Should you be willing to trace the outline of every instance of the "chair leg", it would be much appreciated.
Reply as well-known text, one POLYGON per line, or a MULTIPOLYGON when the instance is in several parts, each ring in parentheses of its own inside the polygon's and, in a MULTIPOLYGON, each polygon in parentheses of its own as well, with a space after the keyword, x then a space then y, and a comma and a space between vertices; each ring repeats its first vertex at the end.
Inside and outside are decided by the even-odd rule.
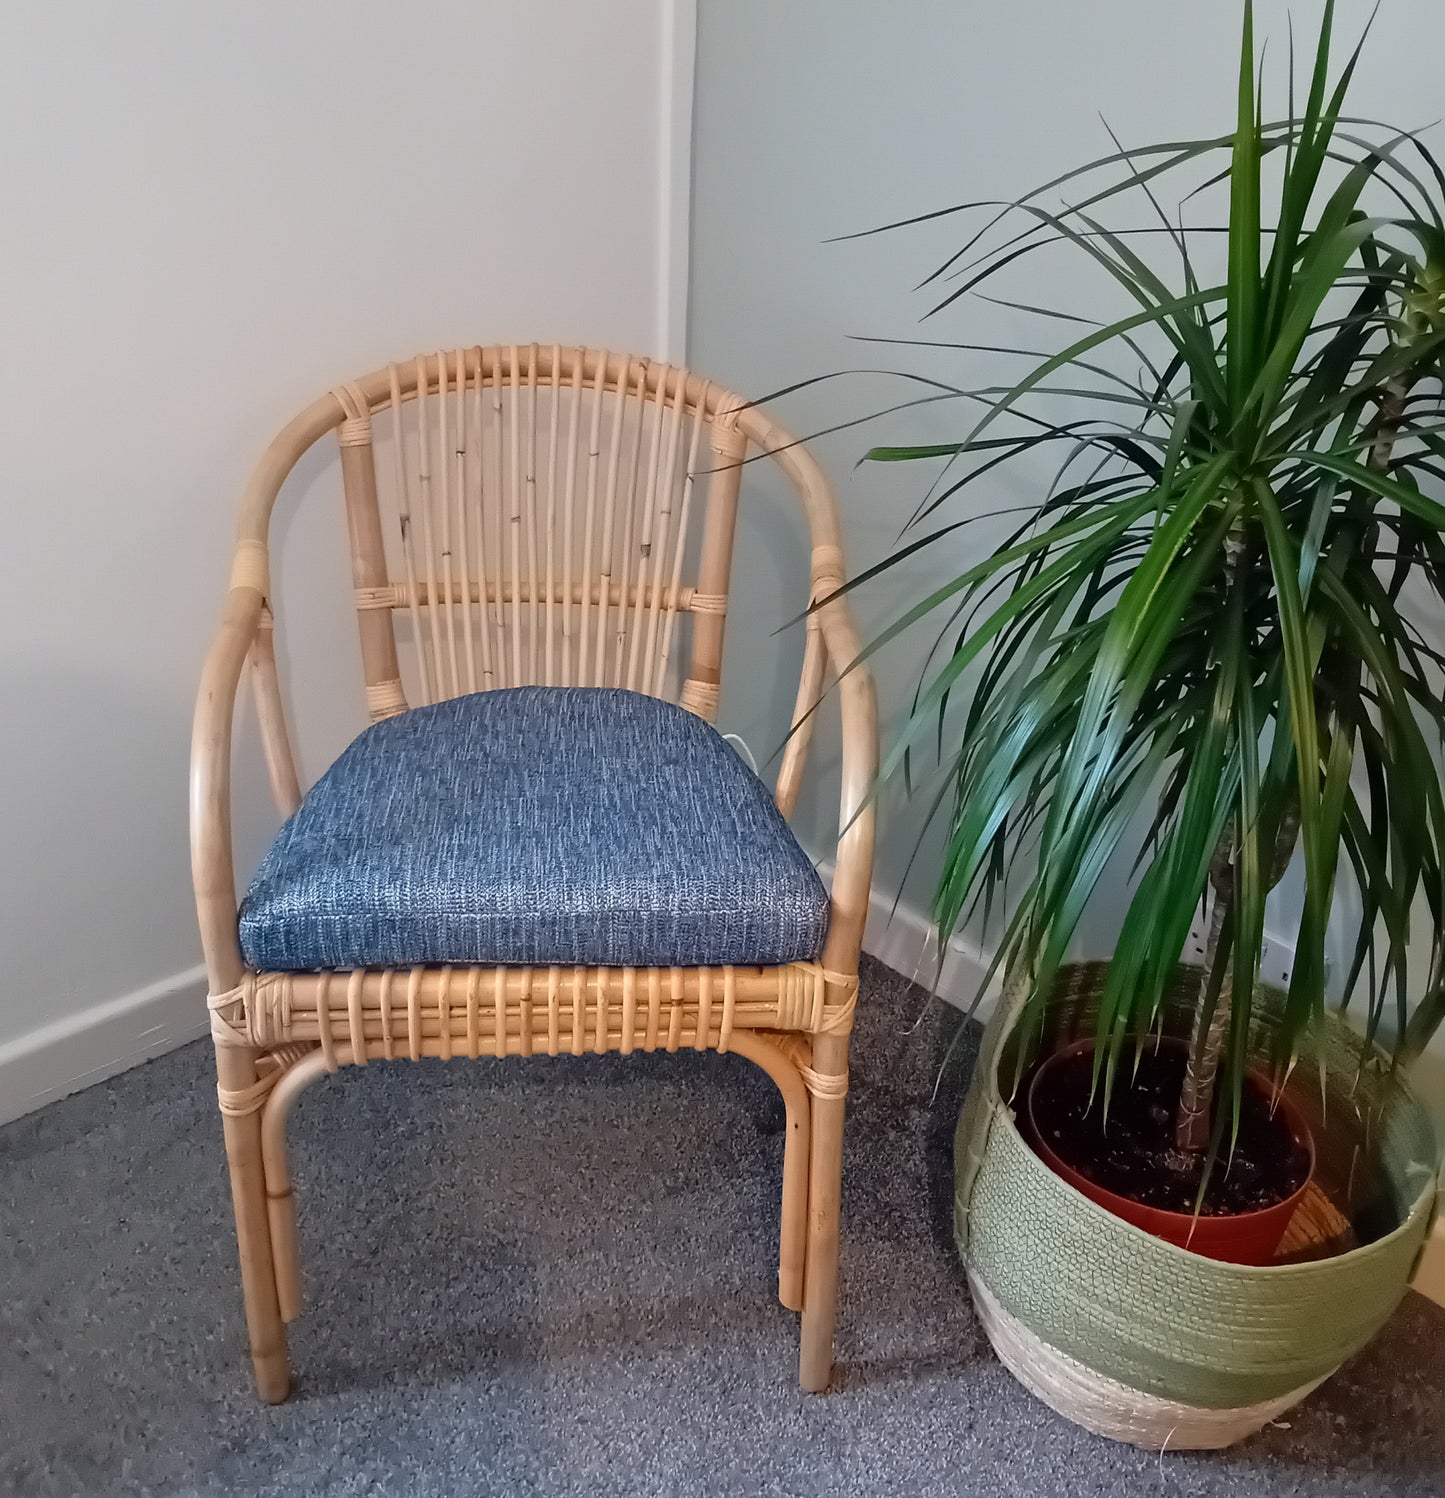
POLYGON ((290 1109, 301 1090, 328 1071, 327 1059, 321 1051, 298 1048, 299 1054, 280 1057, 285 1068, 270 1091, 261 1112, 261 1143, 273 1265, 280 1315, 287 1325, 298 1317, 302 1303, 302 1286, 295 1200, 289 1167, 286 1132, 290 1109))
POLYGON ((807 1249, 809 1176, 810 1172, 811 1099, 805 1091, 801 1099, 786 1098, 786 1133, 782 1174, 782 1196, 779 1253, 779 1298, 784 1308, 801 1312, 804 1302, 803 1290, 807 1249))
MULTIPOLYGON (((257 1391, 263 1401, 273 1404, 283 1402, 291 1388, 283 1321, 280 1313, 271 1245, 261 1143, 261 1118, 258 1110, 239 1114, 227 1113, 223 1116, 225 1144, 232 1190, 248 1336, 257 1391)), ((255 1053, 239 1047, 218 1047, 218 1070, 223 1088, 238 1092, 256 1083, 255 1053)))
POLYGON ((832 1376, 837 1283, 843 1129, 848 1068, 848 1035, 828 1035, 815 1037, 812 1076, 808 1079, 812 1100, 807 1242, 800 1356, 800 1383, 807 1392, 825 1392, 832 1376))
POLYGON ((299 1317, 302 1301, 299 1248, 295 1204, 289 1175, 283 1177, 279 1186, 272 1183, 269 1168, 267 1174, 267 1194, 268 1222, 279 1310, 283 1323, 289 1324, 299 1317))
POLYGON ((782 1174, 778 1293, 783 1307, 796 1312, 802 1309, 806 1252, 808 1185, 810 1163, 811 1097, 805 1086, 799 1050, 812 1057, 803 1038, 792 1033, 781 1037, 752 1031, 735 1031, 728 1042, 730 1050, 762 1068, 777 1086, 787 1114, 782 1174))

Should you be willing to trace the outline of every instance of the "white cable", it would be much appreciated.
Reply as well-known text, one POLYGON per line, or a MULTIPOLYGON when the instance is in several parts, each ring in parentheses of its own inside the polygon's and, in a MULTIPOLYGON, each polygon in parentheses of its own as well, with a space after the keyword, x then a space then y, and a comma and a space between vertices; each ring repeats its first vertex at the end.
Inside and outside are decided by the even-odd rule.
POLYGON ((723 734, 723 738, 733 745, 755 775, 757 774, 757 763, 745 740, 738 734, 723 734))

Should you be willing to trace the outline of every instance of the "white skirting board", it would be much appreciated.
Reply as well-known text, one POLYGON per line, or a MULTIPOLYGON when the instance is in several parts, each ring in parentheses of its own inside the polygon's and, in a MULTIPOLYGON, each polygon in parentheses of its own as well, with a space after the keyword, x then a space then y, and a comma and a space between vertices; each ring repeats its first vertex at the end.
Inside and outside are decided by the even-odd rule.
MULTIPOLYGON (((930 920, 922 913, 902 900, 896 906, 889 896, 873 892, 864 939, 864 949, 880 961, 926 987, 934 986, 939 997, 964 1011, 973 1006, 989 960, 975 945, 957 938, 951 943, 940 975, 937 971, 937 948, 930 920)), ((1427 1243, 1413 1283, 1415 1289, 1439 1305, 1445 1306, 1445 1215, 1441 1215, 1427 1243)), ((999 990, 995 980, 973 1013, 981 1022, 990 1015, 999 990)), ((824 860, 817 867, 825 883, 831 883, 832 865, 824 860)))
POLYGON ((0 1125, 207 1033, 209 1026, 205 1000, 207 985, 204 967, 197 966, 119 998, 106 1001, 0 1045, 0 1125))

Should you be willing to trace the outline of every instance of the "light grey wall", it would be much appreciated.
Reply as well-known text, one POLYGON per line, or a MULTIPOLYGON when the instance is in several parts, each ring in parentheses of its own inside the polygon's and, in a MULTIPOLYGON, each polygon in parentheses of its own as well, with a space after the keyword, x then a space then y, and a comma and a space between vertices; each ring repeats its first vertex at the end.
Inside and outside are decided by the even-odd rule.
MULTIPOLYGON (((958 220, 842 244, 827 239, 967 199, 1012 199, 1061 171, 1111 150, 1100 111, 1127 145, 1226 131, 1231 128, 1240 7, 1161 0, 1096 0, 1087 6, 1035 0, 999 4, 849 0, 701 0, 698 51, 690 356, 693 364, 755 397, 822 373, 870 365, 928 371, 961 384, 995 383, 1008 366, 986 355, 934 354, 849 342, 849 334, 1059 346, 1059 327, 967 301, 918 328, 930 301, 910 289, 959 243, 958 220)), ((743 512, 722 724, 769 751, 784 734, 797 657, 796 632, 772 634, 794 611, 807 560, 781 517, 758 503, 743 512)), ((814 448, 837 484, 853 571, 883 557, 932 474, 918 467, 853 466, 871 442, 948 441, 963 425, 956 407, 932 406, 818 440, 814 448)), ((1351 97, 1353 110, 1419 128, 1442 113, 1439 57, 1437 5, 1430 0, 1384 0, 1351 97)), ((897 381, 852 379, 828 382, 780 399, 775 408, 796 433, 809 434, 908 396, 897 381)), ((1007 294, 1100 317, 1119 311, 1116 295, 1073 255, 1040 263, 1007 294)), ((963 534, 949 556, 907 568, 859 597, 865 630, 980 553, 998 531, 985 524, 963 534)), ((891 896, 903 880, 918 815, 895 796, 886 808, 876 885, 891 896)), ((916 684, 927 642, 922 634, 885 653, 877 671, 885 717, 894 717, 916 684)), ((1047 474, 1019 472, 973 492, 978 510, 1030 503, 1047 474)), ((798 830, 815 854, 827 851, 833 806, 831 785, 802 810, 798 830)), ((1277 64, 1287 51, 1286 6, 1270 0, 1257 7, 1257 28, 1277 64)), ((1372 8, 1367 0, 1344 0, 1338 11, 1340 38, 1353 40, 1372 8)), ((927 846, 907 892, 925 906, 935 868, 927 846)), ((1296 32, 1311 39, 1322 7, 1295 0, 1296 32)), ((1105 908, 1090 939, 1106 944, 1115 912, 1105 908)))
MULTIPOLYGON (((336 381, 422 349, 517 337, 657 347, 664 216, 664 0, 484 7, 462 0, 406 8, 376 0, 339 7, 266 0, 225 8, 168 0, 132 5, 9 3, 0 8, 0 258, 5 306, 1 386, 7 615, 0 650, 0 948, 8 978, 0 997, 0 1119, 26 1104, 42 1047, 65 1078, 94 1063, 60 1054, 93 1008, 186 976, 199 957, 188 865, 185 786, 189 721, 203 654, 219 619, 236 504, 250 468, 280 424, 336 381)), ((277 509, 278 614, 304 773, 313 778, 365 721, 332 443, 300 464, 277 509)), ((274 829, 248 711, 241 714, 237 835, 243 878, 274 829)))

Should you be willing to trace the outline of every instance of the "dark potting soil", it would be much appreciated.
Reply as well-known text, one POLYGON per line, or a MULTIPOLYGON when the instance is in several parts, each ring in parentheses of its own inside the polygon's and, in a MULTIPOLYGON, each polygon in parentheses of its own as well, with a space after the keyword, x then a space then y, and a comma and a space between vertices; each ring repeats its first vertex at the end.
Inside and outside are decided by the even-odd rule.
MULTIPOLYGON (((1203 1162, 1181 1170, 1173 1150, 1174 1121, 1184 1075, 1186 1051, 1181 1047, 1146 1048, 1131 1080, 1128 1056, 1124 1057, 1106 1119, 1099 1095, 1090 1106, 1093 1054, 1087 1050, 1054 1064, 1034 1098, 1033 1117, 1048 1146, 1067 1164, 1101 1188, 1153 1208, 1184 1213, 1194 1212, 1203 1162)), ((1245 1087, 1237 1142, 1230 1157, 1226 1145, 1214 1165, 1201 1210, 1203 1216, 1234 1215, 1266 1208, 1288 1197, 1302 1185, 1309 1171, 1309 1153, 1294 1137, 1282 1111, 1271 1115, 1268 1096, 1252 1083, 1245 1087)))

